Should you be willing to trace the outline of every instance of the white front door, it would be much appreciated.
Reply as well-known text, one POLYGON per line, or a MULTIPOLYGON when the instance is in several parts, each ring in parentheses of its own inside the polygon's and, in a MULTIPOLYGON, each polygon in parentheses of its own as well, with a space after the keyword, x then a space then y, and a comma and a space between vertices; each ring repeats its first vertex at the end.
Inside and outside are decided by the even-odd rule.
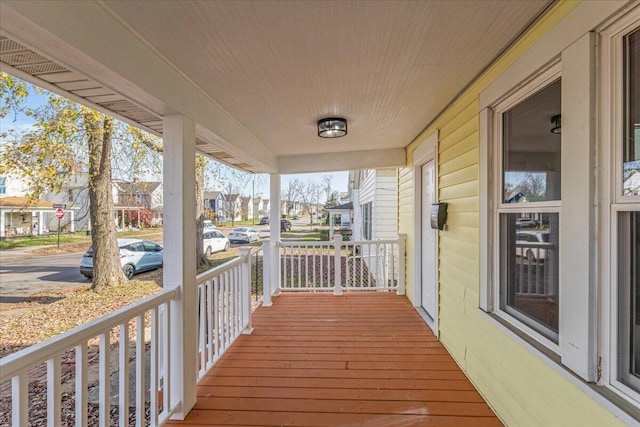
POLYGON ((434 160, 430 160, 421 167, 421 202, 422 206, 421 213, 421 260, 417 261, 421 263, 421 306, 432 319, 436 319, 436 295, 437 291, 436 280, 437 275, 436 272, 437 265, 436 250, 436 236, 437 230, 431 228, 429 217, 430 219, 431 204, 435 202, 435 175, 434 160))

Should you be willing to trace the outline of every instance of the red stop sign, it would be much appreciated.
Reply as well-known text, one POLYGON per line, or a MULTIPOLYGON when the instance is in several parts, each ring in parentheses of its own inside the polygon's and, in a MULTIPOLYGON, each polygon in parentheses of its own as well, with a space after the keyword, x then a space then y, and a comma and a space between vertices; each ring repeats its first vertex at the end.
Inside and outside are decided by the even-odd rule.
POLYGON ((64 210, 62 208, 58 208, 57 210, 56 208, 56 216, 58 219, 62 219, 64 216, 64 210))

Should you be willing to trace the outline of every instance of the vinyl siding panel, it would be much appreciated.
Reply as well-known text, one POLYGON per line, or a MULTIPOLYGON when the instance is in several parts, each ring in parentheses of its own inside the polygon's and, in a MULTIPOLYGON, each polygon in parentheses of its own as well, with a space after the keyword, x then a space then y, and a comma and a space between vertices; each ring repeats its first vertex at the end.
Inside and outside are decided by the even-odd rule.
POLYGON ((396 181, 396 169, 380 169, 376 171, 376 182, 373 221, 374 226, 373 239, 395 239, 398 235, 398 214, 397 210, 398 196, 398 185, 396 181))
POLYGON ((440 201, 449 203, 447 229, 439 233, 439 270, 438 320, 439 338, 506 425, 523 426, 620 426, 620 421, 540 359, 512 339, 479 313, 480 272, 479 259, 479 94, 530 47, 576 7, 579 2, 557 1, 544 17, 539 20, 474 82, 407 148, 407 166, 398 172, 398 204, 399 232, 407 234, 407 296, 413 300, 416 280, 413 276, 415 262, 413 164, 413 152, 427 136, 439 129, 438 156, 438 194, 440 201))

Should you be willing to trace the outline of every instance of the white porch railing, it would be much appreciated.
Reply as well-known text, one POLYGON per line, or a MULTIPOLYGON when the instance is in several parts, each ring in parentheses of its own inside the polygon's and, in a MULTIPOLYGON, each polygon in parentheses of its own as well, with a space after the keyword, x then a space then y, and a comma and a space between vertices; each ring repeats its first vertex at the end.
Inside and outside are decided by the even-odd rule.
POLYGON ((352 291, 396 291, 400 294, 404 294, 405 286, 404 263, 405 259, 404 246, 405 235, 401 235, 398 239, 369 241, 342 241, 342 236, 336 236, 333 241, 312 242, 300 241, 284 241, 279 243, 280 251, 280 274, 279 291, 332 291, 339 295, 343 290, 352 291))
POLYGON ((557 281, 557 251, 555 245, 548 243, 540 243, 529 242, 525 243, 516 243, 515 248, 516 248, 514 264, 515 271, 514 278, 517 295, 540 296, 546 296, 557 295, 557 290, 554 285, 557 281))
POLYGON ((196 281, 198 287, 199 305, 198 343, 199 361, 198 379, 199 381, 241 334, 248 334, 252 332, 251 319, 252 300, 251 283, 251 248, 244 246, 241 250, 241 256, 218 267, 197 276, 196 281))
POLYGON ((139 302, 38 344, 24 349, 0 360, 0 385, 11 379, 12 417, 12 426, 26 426, 34 423, 29 418, 29 395, 30 377, 39 377, 39 372, 46 365, 47 426, 60 426, 61 418, 62 381, 61 364, 66 355, 75 362, 73 396, 75 400, 75 426, 88 426, 89 395, 98 387, 97 402, 100 426, 111 426, 111 382, 115 379, 119 391, 117 405, 120 426, 129 426, 130 388, 130 344, 135 350, 135 412, 136 426, 145 425, 145 406, 149 404, 150 426, 162 425, 174 412, 175 408, 170 408, 163 402, 170 402, 170 373, 163 363, 169 360, 169 346, 168 325, 171 320, 170 301, 179 298, 178 288, 164 290, 139 302), (98 358, 97 383, 89 385, 90 361, 98 358), (112 367, 111 355, 117 351, 118 355, 117 367, 112 367), (147 356, 150 360, 149 375, 147 379, 147 356), (112 338, 116 333, 119 338, 112 338))

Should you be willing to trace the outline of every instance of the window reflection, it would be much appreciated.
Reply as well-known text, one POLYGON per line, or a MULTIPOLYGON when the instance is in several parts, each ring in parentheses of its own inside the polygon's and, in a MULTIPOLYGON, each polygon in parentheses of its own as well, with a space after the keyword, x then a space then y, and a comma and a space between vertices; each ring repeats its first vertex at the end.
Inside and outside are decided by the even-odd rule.
POLYGON ((557 123, 552 123, 552 118, 558 116, 561 110, 561 79, 551 84, 503 114, 503 191, 505 203, 517 203, 560 200, 561 158, 561 135, 550 131, 557 123))
POLYGON ((501 308, 553 341, 557 343, 559 314, 558 281, 558 239, 559 217, 558 213, 542 213, 534 212, 527 214, 515 213, 501 214, 502 252, 501 308))

